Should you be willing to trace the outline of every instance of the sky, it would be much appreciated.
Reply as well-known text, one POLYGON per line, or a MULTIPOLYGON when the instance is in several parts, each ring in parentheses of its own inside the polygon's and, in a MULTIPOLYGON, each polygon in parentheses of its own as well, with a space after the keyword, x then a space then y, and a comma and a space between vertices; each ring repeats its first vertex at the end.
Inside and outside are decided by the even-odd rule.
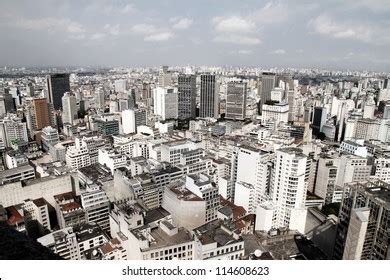
POLYGON ((325 0, 321 1, 299 0, 138 0, 36 0, 0 0, 0 65, 27 66, 116 66, 199 65, 280 67, 369 70, 390 72, 390 0, 325 0))

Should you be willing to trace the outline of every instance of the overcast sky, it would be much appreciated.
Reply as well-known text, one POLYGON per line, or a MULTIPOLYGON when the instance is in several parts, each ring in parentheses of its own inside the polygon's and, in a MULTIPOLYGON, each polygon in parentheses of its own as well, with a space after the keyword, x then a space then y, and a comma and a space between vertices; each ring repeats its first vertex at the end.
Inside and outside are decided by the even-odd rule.
POLYGON ((310 67, 345 69, 364 69, 384 71, 390 71, 390 0, 327 0, 314 2, 309 0, 270 1, 250 0, 71 0, 0 0, 0 65, 47 66, 148 66, 165 64, 170 65, 218 65, 278 67, 310 67))

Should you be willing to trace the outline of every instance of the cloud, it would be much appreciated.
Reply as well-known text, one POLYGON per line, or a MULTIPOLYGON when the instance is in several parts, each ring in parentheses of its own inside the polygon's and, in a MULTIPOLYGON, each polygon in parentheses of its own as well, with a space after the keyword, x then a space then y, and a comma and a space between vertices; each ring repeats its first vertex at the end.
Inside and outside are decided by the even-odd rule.
POLYGON ((174 23, 172 27, 175 29, 187 29, 193 24, 193 20, 189 18, 171 18, 171 20, 170 21, 174 23))
POLYGON ((250 18, 257 23, 262 24, 269 24, 280 23, 286 21, 289 15, 289 10, 287 6, 279 1, 275 1, 277 2, 268 2, 260 9, 253 11, 255 12, 248 17, 250 18))
POLYGON ((134 4, 132 4, 128 3, 130 4, 125 5, 123 9, 121 11, 122 14, 125 14, 133 12, 136 10, 134 4))
POLYGON ((146 24, 135 24, 131 29, 131 31, 138 34, 142 34, 144 35, 154 33, 158 30, 157 29, 154 25, 146 24))
POLYGON ((82 34, 70 34, 68 37, 68 39, 75 40, 81 40, 86 38, 84 37, 86 37, 84 33, 80 33, 82 34))
POLYGON ((152 42, 165 41, 169 40, 174 37, 173 33, 169 32, 161 32, 163 33, 158 33, 147 36, 144 39, 144 41, 152 42))
POLYGON ((104 25, 103 29, 107 32, 112 35, 119 35, 120 31, 120 25, 118 24, 115 25, 107 24, 105 25, 104 25))
POLYGON ((93 40, 99 40, 103 39, 106 35, 103 33, 96 33, 92 35, 91 35, 90 39, 93 40))
POLYGON ((215 43, 216 42, 223 43, 229 43, 241 45, 256 45, 261 44, 261 40, 255 37, 250 36, 246 36, 235 34, 231 34, 229 35, 219 35, 214 38, 215 43))
POLYGON ((238 16, 232 16, 228 17, 216 17, 212 19, 212 23, 214 24, 214 27, 217 32, 230 33, 242 32, 245 33, 252 32, 255 28, 256 27, 254 23, 243 18, 238 16))
POLYGON ((342 39, 350 39, 359 40, 364 42, 368 42, 372 41, 373 37, 373 32, 372 28, 368 25, 363 25, 350 22, 349 23, 343 22, 339 22, 327 15, 322 14, 318 16, 309 22, 309 26, 314 33, 330 37, 342 39))
POLYGON ((77 34, 85 32, 85 28, 79 23, 71 20, 67 18, 58 18, 46 17, 48 18, 32 19, 20 18, 12 24, 12 25, 22 29, 33 30, 45 30, 51 32, 60 31, 72 34, 77 34))
POLYGON ((125 5, 117 3, 116 5, 114 1, 106 0, 96 0, 91 2, 92 3, 87 6, 86 5, 85 11, 95 14, 96 13, 108 15, 116 15, 121 14, 123 15, 135 12, 136 8, 134 4, 130 3, 125 4, 125 5))
POLYGON ((286 54, 286 51, 283 49, 277 49, 270 52, 272 54, 282 55, 286 54))
POLYGON ((248 55, 253 54, 253 51, 252 50, 240 49, 242 50, 238 50, 237 53, 241 55, 248 55))

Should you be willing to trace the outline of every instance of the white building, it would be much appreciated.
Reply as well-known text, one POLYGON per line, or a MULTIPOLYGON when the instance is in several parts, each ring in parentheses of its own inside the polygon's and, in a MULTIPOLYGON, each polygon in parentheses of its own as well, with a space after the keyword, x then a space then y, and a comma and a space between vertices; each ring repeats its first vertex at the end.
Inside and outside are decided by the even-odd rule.
POLYGON ((127 165, 127 157, 124 155, 120 154, 114 150, 112 149, 99 149, 98 156, 98 163, 107 167, 111 170, 111 174, 113 175, 115 170, 119 168, 124 167, 127 165))
MULTIPOLYGON (((300 232, 304 232, 306 220, 306 211, 305 206, 307 189, 307 185, 305 184, 306 158, 301 149, 295 148, 283 148, 276 151, 276 158, 275 167, 272 175, 270 189, 271 202, 272 202, 274 206, 273 211, 272 228, 277 228, 286 227, 300 232)), ((264 208, 264 213, 268 212, 270 202, 266 202, 260 207, 264 208)))
POLYGON ((86 213, 86 223, 95 223, 101 227, 105 231, 109 230, 109 222, 110 202, 107 195, 100 187, 96 186, 87 186, 86 192, 81 194, 81 204, 86 213))
POLYGON ((200 197, 196 195, 190 191, 185 187, 185 182, 178 181, 172 183, 165 189, 163 198, 162 207, 168 211, 172 216, 172 221, 173 225, 191 230, 202 225, 206 222, 206 201, 200 197))
POLYGON ((122 123, 123 133, 126 134, 135 133, 136 131, 136 120, 135 111, 132 109, 128 109, 130 110, 123 110, 121 114, 122 114, 122 123))
POLYGON ((197 196, 201 198, 206 201, 206 222, 211 221, 217 218, 218 210, 220 205, 219 202, 219 198, 218 189, 215 184, 211 182, 210 177, 203 174, 193 175, 186 176, 186 188, 197 196))
POLYGON ((62 119, 63 123, 67 123, 72 124, 75 119, 77 119, 77 101, 75 96, 68 92, 67 91, 62 98, 62 107, 63 105, 62 112, 62 119))
POLYGON ((67 227, 51 233, 37 239, 38 242, 44 246, 49 248, 53 252, 66 260, 79 260, 81 256, 80 257, 80 252, 77 241, 76 235, 73 231, 73 227, 67 227))
POLYGON ((178 116, 178 93, 176 88, 166 87, 158 87, 153 90, 154 102, 154 114, 162 120, 171 119, 176 119, 178 116))
POLYGON ((367 147, 364 146, 364 140, 362 139, 355 139, 353 140, 347 140, 342 142, 340 146, 340 152, 342 152, 346 153, 363 157, 367 157, 367 147))
POLYGON ((244 255, 245 248, 244 245, 244 240, 221 220, 217 219, 199 227, 193 230, 194 236, 194 257, 198 260, 240 260, 244 255))
POLYGON ((6 147, 16 146, 28 143, 27 124, 23 122, 21 118, 20 118, 15 115, 8 115, 1 119, 0 120, 0 138, 6 147))
POLYGON ((276 128, 280 122, 288 123, 288 119, 289 107, 288 103, 277 103, 272 105, 264 104, 263 103, 262 110, 262 115, 261 117, 262 123, 266 123, 272 121, 276 122, 275 123, 276 128))

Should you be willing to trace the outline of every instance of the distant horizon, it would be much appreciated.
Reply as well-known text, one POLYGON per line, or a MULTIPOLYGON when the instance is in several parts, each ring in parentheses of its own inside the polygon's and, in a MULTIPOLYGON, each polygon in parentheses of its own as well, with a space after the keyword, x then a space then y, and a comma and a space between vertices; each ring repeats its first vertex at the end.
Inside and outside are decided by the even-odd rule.
POLYGON ((361 73, 366 72, 378 74, 386 74, 390 75, 390 70, 386 71, 370 69, 336 68, 307 67, 281 66, 272 66, 268 67, 264 66, 234 65, 197 65, 193 64, 181 65, 174 65, 163 64, 159 65, 97 65, 28 65, 30 66, 22 65, 0 65, 0 69, 9 68, 24 68, 27 70, 31 69, 52 70, 56 68, 60 69, 69 68, 74 69, 78 68, 97 69, 108 69, 123 68, 127 69, 148 68, 155 68, 157 69, 163 65, 165 65, 171 68, 199 67, 218 68, 226 68, 230 67, 235 68, 260 69, 265 71, 273 69, 288 71, 289 70, 295 70, 299 71, 306 70, 327 71, 350 72, 359 72, 361 73))
POLYGON ((390 42, 390 23, 388 16, 390 9, 390 0, 331 0, 318 3, 307 0, 244 0, 238 1, 200 0, 196 1, 162 0, 158 1, 144 0, 82 0, 46 0, 38 1, 20 0, 18 1, 3 1, 0 5, 0 33, 2 37, 0 48, 0 65, 23 65, 27 66, 52 65, 64 66, 77 65, 111 66, 116 65, 176 65, 180 64, 213 65, 233 65, 244 67, 244 65, 260 65, 276 67, 284 67, 313 69, 355 69, 361 71, 390 72, 390 57, 388 49, 390 42))

